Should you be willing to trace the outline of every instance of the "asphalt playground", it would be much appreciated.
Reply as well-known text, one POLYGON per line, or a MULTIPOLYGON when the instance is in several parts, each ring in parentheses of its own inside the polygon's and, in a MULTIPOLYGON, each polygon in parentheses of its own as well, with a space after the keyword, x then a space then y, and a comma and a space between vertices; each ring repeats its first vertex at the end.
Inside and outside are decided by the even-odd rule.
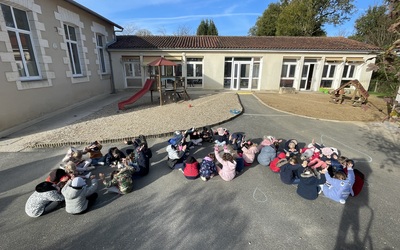
MULTIPOLYGON (((355 166, 365 174, 367 180, 359 196, 349 198, 344 206, 321 196, 315 201, 305 200, 296 194, 296 186, 283 184, 278 175, 255 163, 232 181, 226 182, 216 177, 207 182, 186 179, 180 171, 171 171, 166 164, 166 155, 167 138, 148 139, 152 152, 150 175, 134 181, 134 192, 123 196, 107 193, 100 183, 99 198, 93 208, 85 215, 68 215, 63 208, 38 218, 30 218, 24 213, 25 203, 37 184, 45 179, 50 171, 58 164, 65 154, 68 147, 32 149, 15 152, 0 152, 0 249, 398 249, 400 245, 399 232, 400 217, 398 210, 400 206, 399 191, 400 141, 361 124, 318 120, 284 113, 267 107, 250 94, 239 94, 244 111, 241 115, 221 125, 233 132, 245 132, 247 138, 259 143, 264 135, 272 135, 278 138, 287 139, 295 138, 303 145, 308 144, 313 137, 318 142, 340 149, 341 154, 355 160, 355 166)), ((204 143, 202 147, 195 148, 192 152, 196 158, 201 158, 213 150, 213 145, 204 143)), ((33 126, 33 130, 56 124, 50 119, 33 126)), ((101 165, 93 173, 110 172, 110 168, 101 165)), ((114 146, 126 148, 124 144, 104 145, 104 149, 114 146)), ((29 128, 20 133, 29 133, 29 128)))

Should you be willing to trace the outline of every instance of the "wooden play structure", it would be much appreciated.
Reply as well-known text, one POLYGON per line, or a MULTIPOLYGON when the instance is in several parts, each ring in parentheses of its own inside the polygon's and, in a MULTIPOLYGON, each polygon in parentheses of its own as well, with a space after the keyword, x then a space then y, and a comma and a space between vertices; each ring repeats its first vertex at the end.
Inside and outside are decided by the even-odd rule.
POLYGON ((345 88, 349 86, 353 86, 355 89, 352 91, 351 96, 351 104, 356 107, 360 107, 362 104, 366 104, 368 100, 369 94, 358 80, 351 80, 338 88, 334 90, 330 91, 331 97, 331 102, 338 104, 343 104, 347 96, 345 95, 347 94, 345 88))
POLYGON ((150 77, 154 79, 156 84, 150 90, 154 91, 158 90, 160 98, 160 106, 170 103, 175 102, 184 97, 184 100, 190 100, 190 97, 186 90, 185 79, 184 77, 179 77, 165 76, 161 75, 161 66, 177 66, 174 62, 167 60, 162 57, 148 64, 148 66, 158 67, 158 74, 150 77))
POLYGON ((164 90, 162 94, 163 96, 163 104, 171 103, 172 102, 176 102, 181 99, 188 100, 190 100, 190 96, 187 92, 185 84, 185 78, 183 77, 175 77, 175 79, 173 80, 169 80, 171 79, 166 80, 164 86, 164 90))

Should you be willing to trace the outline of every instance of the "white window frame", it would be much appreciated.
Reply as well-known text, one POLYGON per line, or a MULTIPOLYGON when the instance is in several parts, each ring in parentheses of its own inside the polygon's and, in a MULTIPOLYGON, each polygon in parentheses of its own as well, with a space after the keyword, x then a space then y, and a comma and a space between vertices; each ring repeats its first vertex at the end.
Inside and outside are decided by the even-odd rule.
MULTIPOLYGON (((283 58, 282 68, 281 66, 280 82, 284 81, 291 80, 293 81, 292 86, 293 87, 295 86, 296 72, 297 71, 298 59, 294 59, 286 58, 284 60, 283 58), (291 69, 293 66, 294 68, 293 76, 290 75, 291 69), (286 72, 284 72, 284 66, 287 66, 287 68, 286 72)), ((281 83, 280 84, 281 86, 281 83)))
POLYGON ((204 73, 204 69, 203 58, 200 59, 202 60, 195 61, 191 61, 192 58, 189 58, 188 56, 187 60, 186 71, 187 77, 187 81, 194 80, 201 80, 201 85, 196 85, 188 84, 188 87, 198 87, 202 88, 204 83, 203 79, 204 73), (188 65, 193 65, 193 76, 190 76, 189 78, 188 74, 189 70, 188 65), (201 66, 201 75, 197 75, 197 68, 200 64, 201 66))
MULTIPOLYGON (((11 27, 6 24, 7 33, 11 32, 15 33, 16 38, 18 47, 18 51, 13 49, 13 52, 16 65, 17 64, 19 76, 21 81, 38 80, 42 79, 41 71, 39 65, 37 58, 37 54, 35 51, 35 46, 33 42, 30 24, 26 11, 7 5, 3 4, 1 6, 9 7, 10 9, 14 27, 11 27), (15 15, 14 10, 20 11, 24 13, 26 17, 27 25, 28 30, 21 29, 17 27, 17 24, 15 15), (28 35, 29 41, 31 48, 24 52, 24 48, 23 48, 21 39, 21 35, 28 35), (32 64, 29 66, 34 66, 33 70, 37 72, 37 75, 30 75, 28 61, 30 60, 27 58, 28 54, 32 58, 33 57, 32 64), (17 60, 18 53, 22 60, 17 60), (25 77, 21 72, 22 70, 25 74, 25 77)), ((6 11, 2 9, 4 8, 0 8, 2 12, 6 11)), ((8 35, 11 41, 11 38, 9 34, 8 35)))
POLYGON ((325 88, 333 88, 335 80, 335 76, 337 73, 339 65, 339 63, 330 63, 326 62, 323 67, 322 71, 320 87, 325 88), (322 87, 321 85, 323 80, 330 81, 331 81, 331 86, 329 87, 322 87), (326 75, 323 75, 325 66, 329 67, 328 68, 326 72, 326 75), (331 76, 330 77, 333 65, 335 67, 333 70, 333 75, 331 76))
POLYGON ((73 77, 79 77, 83 76, 83 68, 81 63, 80 54, 79 38, 78 34, 76 30, 79 29, 79 28, 69 24, 64 23, 64 25, 65 41, 67 45, 68 54, 70 61, 70 65, 73 77), (73 29, 74 35, 76 39, 75 41, 71 37, 71 33, 70 28, 73 29), (77 73, 78 69, 81 72, 77 73))
POLYGON ((106 61, 105 50, 105 36, 102 34, 97 33, 96 36, 96 48, 98 52, 98 56, 100 71, 101 74, 106 74, 108 73, 106 61))
POLYGON ((344 66, 343 70, 343 74, 345 72, 345 68, 348 67, 347 73, 344 76, 342 73, 342 79, 345 80, 349 79, 350 80, 354 80, 357 69, 358 64, 347 64, 347 62, 344 66), (352 68, 353 68, 352 75, 350 75, 351 69, 352 68))

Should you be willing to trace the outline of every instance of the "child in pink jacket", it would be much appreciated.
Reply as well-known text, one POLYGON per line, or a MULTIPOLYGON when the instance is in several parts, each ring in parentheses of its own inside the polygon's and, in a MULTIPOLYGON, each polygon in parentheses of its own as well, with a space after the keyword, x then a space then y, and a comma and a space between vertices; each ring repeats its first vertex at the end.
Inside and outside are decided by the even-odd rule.
POLYGON ((220 147, 216 146, 214 148, 215 156, 217 160, 222 166, 222 168, 217 165, 216 167, 218 173, 223 180, 228 181, 233 180, 236 174, 236 162, 233 157, 231 153, 230 154, 226 147, 222 156, 222 158, 219 154, 219 148, 220 147))
POLYGON ((241 149, 243 153, 242 152, 242 156, 245 162, 245 166, 249 166, 254 162, 256 154, 258 153, 262 146, 260 145, 259 147, 257 144, 250 141, 245 141, 247 142, 244 142, 242 147, 241 149))

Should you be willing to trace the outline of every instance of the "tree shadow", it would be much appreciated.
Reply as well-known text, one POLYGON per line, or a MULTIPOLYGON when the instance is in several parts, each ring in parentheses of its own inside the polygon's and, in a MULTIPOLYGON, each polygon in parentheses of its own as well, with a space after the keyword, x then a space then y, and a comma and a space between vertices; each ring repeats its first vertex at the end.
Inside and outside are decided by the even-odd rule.
MULTIPOLYGON (((221 249, 245 248, 248 243, 242 240, 241 232, 246 232, 249 216, 241 214, 235 206, 235 193, 226 189, 222 192, 218 192, 211 195, 197 195, 203 191, 203 187, 197 186, 180 185, 178 189, 169 189, 168 194, 164 195, 155 192, 146 196, 137 197, 135 193, 129 194, 122 199, 118 199, 117 204, 109 204, 105 207, 98 208, 96 211, 100 216, 104 216, 102 220, 96 222, 91 220, 93 213, 89 212, 84 216, 63 215, 63 219, 59 222, 64 226, 67 220, 69 225, 75 225, 86 230, 66 230, 61 234, 56 234, 51 242, 42 246, 47 249, 62 248, 76 248, 87 249, 100 246, 107 249, 119 248, 164 249, 197 249, 209 247, 221 249), (135 203, 128 202, 130 196, 135 196, 135 203), (202 232, 207 232, 207 237, 202 236, 202 232), (235 229, 239 228, 242 230, 233 230, 229 228, 235 229)), ((60 213, 48 214, 46 221, 54 221, 60 213)), ((32 231, 30 237, 42 237, 42 231, 32 231)))

